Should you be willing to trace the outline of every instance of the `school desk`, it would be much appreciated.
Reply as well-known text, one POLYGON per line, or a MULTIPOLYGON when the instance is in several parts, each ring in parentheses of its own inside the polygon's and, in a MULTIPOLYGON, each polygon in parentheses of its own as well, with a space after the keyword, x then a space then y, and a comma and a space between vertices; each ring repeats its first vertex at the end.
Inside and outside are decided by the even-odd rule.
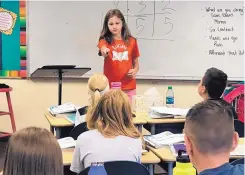
MULTIPOLYGON (((185 122, 185 119, 183 118, 168 118, 156 119, 148 118, 147 121, 147 123, 151 125, 151 134, 155 134, 156 126, 156 124, 166 125, 170 124, 174 124, 183 123, 185 122)), ((163 126, 162 126, 163 128, 165 127, 163 126)))
MULTIPOLYGON (((154 153, 162 160, 160 161, 166 162, 168 165, 168 175, 172 175, 173 173, 173 166, 176 160, 176 158, 172 153, 172 151, 171 151, 169 146, 167 146, 160 148, 156 149, 152 147, 149 146, 148 148, 154 153)), ((245 157, 243 156, 230 156, 230 159, 239 159, 245 157)), ((240 138, 239 140, 239 144, 244 144, 244 138, 240 138)))
POLYGON ((152 134, 147 130, 144 128, 142 130, 142 135, 144 136, 148 136, 152 134))
MULTIPOLYGON (((141 163, 147 165, 148 167, 148 169, 150 173, 150 175, 154 175, 154 171, 153 166, 155 164, 160 163, 160 159, 152 152, 150 151, 142 155, 141 159, 141 163)), ((62 149, 63 160, 63 164, 64 166, 68 166, 71 165, 73 154, 73 152, 74 148, 70 148, 66 149, 62 149)))
MULTIPOLYGON (((64 118, 58 118, 53 116, 49 113, 46 113, 44 114, 50 125, 50 130, 53 134, 54 132, 54 128, 56 132, 56 137, 59 138, 60 138, 62 128, 67 127, 74 126, 73 124, 64 118)), ((135 119, 134 117, 133 120, 134 124, 137 125, 140 131, 141 132, 142 132, 142 128, 143 124, 145 124, 148 122, 144 119, 146 118, 141 117, 140 115, 136 115, 135 119)))
POLYGON ((147 124, 150 124, 151 128, 151 134, 155 134, 155 125, 158 124, 166 125, 169 124, 174 124, 183 123, 185 122, 185 118, 181 117, 171 118, 162 118, 158 119, 154 118, 150 118, 148 114, 146 113, 136 113, 136 115, 147 121, 147 124))

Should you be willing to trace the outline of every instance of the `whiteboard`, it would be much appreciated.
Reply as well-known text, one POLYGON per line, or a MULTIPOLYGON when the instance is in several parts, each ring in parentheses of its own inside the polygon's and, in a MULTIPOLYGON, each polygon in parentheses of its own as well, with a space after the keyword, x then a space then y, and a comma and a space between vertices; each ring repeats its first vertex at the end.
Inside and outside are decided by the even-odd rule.
POLYGON ((94 73, 103 71, 103 58, 98 56, 97 42, 102 26, 104 16, 109 9, 115 8, 119 8, 123 13, 133 36, 137 38, 140 51, 140 69, 137 78, 142 79, 178 79, 191 80, 200 79, 207 68, 216 67, 222 70, 228 74, 230 80, 244 80, 244 2, 224 1, 218 1, 216 2, 208 1, 112 1, 28 1, 28 45, 29 75, 39 68, 45 65, 55 65, 70 64, 79 67, 91 67, 92 69, 88 74, 88 76, 94 73))

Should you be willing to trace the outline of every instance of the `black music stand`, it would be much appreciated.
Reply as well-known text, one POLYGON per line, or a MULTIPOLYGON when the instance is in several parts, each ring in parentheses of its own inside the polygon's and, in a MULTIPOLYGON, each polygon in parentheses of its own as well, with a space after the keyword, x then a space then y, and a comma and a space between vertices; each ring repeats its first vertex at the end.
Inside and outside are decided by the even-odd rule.
POLYGON ((58 77, 59 82, 58 85, 58 105, 61 105, 62 97, 62 79, 65 78, 77 78, 81 77, 86 73, 92 69, 90 68, 76 68, 76 66, 74 65, 47 65, 49 66, 44 66, 41 68, 39 68, 31 74, 31 77, 46 78, 54 78, 58 77))

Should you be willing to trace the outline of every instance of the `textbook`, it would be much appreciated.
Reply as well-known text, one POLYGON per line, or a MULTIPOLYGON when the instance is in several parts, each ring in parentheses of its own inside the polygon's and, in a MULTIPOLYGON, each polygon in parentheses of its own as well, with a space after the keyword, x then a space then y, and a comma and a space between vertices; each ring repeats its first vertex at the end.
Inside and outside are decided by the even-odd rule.
POLYGON ((175 143, 185 142, 184 141, 184 134, 174 134, 168 131, 163 132, 158 134, 148 136, 144 136, 144 138, 145 142, 151 146, 153 146, 155 148, 160 148, 164 146, 171 145, 175 143))
POLYGON ((72 112, 70 112, 58 114, 54 114, 50 113, 53 117, 61 118, 65 118, 72 115, 76 114, 76 111, 72 112))
POLYGON ((70 103, 65 103, 61 105, 52 106, 49 108, 48 109, 51 114, 54 115, 66 113, 72 112, 76 112, 76 106, 73 104, 69 102, 70 103))

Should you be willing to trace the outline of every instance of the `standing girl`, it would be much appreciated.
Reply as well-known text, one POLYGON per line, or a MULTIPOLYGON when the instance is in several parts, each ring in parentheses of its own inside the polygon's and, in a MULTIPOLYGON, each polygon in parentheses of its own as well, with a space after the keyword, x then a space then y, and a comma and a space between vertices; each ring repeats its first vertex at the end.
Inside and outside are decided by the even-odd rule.
POLYGON ((130 101, 132 100, 132 96, 136 94, 136 81, 135 77, 139 69, 139 65, 138 58, 140 54, 138 49, 137 40, 131 35, 123 15, 118 9, 113 9, 108 11, 105 17, 102 30, 100 36, 98 46, 101 54, 104 58, 104 73, 109 81, 110 87, 120 87, 129 97, 130 101))

